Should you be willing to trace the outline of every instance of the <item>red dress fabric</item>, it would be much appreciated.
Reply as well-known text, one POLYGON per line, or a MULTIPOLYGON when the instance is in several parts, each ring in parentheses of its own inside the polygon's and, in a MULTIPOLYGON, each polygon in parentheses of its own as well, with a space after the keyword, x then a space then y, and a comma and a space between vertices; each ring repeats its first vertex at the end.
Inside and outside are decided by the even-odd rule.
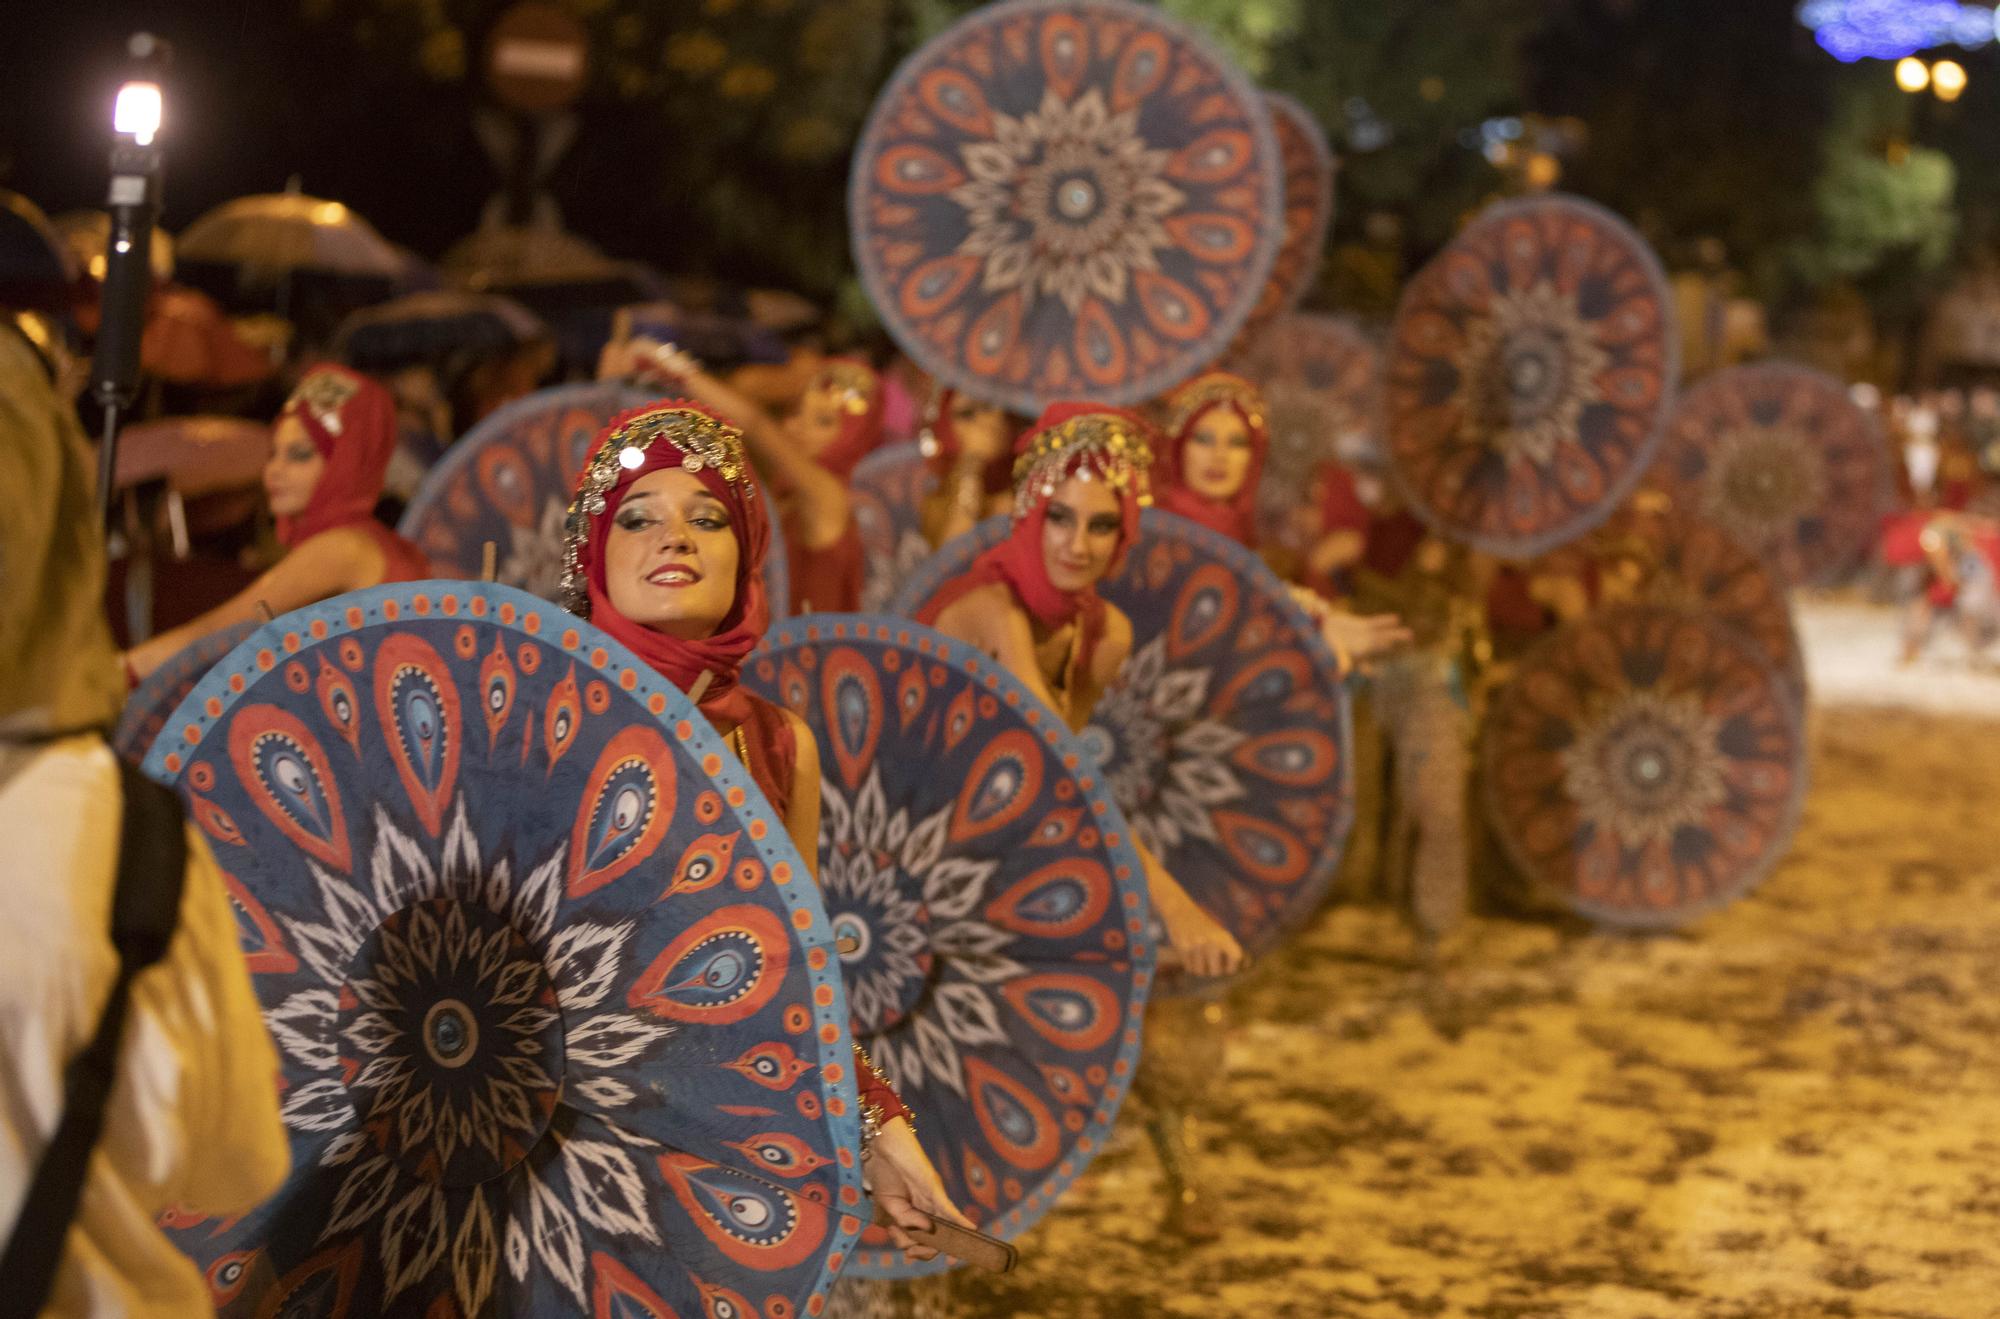
POLYGON ((794 522, 787 521, 787 545, 792 614, 797 615, 809 612, 851 612, 859 609, 866 568, 865 550, 857 521, 851 515, 840 539, 831 545, 816 549, 807 548, 801 533, 793 530, 794 522))

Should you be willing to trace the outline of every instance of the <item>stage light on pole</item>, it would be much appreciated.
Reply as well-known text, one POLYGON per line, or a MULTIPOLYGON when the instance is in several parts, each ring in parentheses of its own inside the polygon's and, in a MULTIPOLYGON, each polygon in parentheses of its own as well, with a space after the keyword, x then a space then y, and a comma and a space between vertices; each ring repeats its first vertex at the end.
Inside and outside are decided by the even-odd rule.
POLYGON ((1949 103, 1957 100, 1967 86, 1968 76, 1963 66, 1953 60, 1940 60, 1929 71, 1932 90, 1939 100, 1949 103))
POLYGON ((1899 60, 1895 67, 1895 76, 1898 87, 1906 93, 1914 94, 1922 92, 1929 86, 1931 78, 1931 70, 1922 60, 1913 56, 1909 56, 1899 60))
POLYGON ((155 82, 133 81, 124 84, 117 95, 114 111, 114 132, 131 137, 136 145, 144 147, 152 144, 161 127, 163 118, 163 99, 160 87, 155 82))

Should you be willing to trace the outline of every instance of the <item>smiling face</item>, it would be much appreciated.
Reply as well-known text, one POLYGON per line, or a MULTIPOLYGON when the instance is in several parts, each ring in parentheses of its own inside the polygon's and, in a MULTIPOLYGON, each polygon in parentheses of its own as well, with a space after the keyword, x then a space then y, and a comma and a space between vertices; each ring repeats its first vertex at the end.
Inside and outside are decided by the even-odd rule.
POLYGON ((1072 476, 1059 485, 1047 503, 1042 538, 1044 565, 1052 585, 1059 591, 1070 593, 1092 588, 1108 571, 1117 548, 1122 524, 1121 502, 1116 492, 1102 480, 1072 476))
POLYGON ((1243 489, 1251 468, 1254 452, 1250 429, 1240 415, 1231 407, 1214 406, 1203 413, 1184 444, 1181 456, 1184 480, 1191 491, 1207 499, 1226 502, 1235 498, 1243 489))
POLYGON ((639 478, 627 491, 613 519, 605 547, 605 584, 612 604, 626 619, 665 634, 689 640, 710 637, 734 606, 741 550, 727 507, 693 473, 668 468, 639 478))
POLYGON ((273 430, 271 451, 263 472, 263 481, 270 510, 275 517, 287 518, 300 516, 306 510, 325 470, 326 460, 313 443, 303 424, 295 417, 280 418, 273 430))

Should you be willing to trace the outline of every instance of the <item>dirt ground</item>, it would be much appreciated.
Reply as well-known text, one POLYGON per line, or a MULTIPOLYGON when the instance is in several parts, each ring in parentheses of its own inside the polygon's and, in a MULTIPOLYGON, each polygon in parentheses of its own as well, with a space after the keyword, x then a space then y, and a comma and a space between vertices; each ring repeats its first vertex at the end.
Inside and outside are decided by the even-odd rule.
POLYGON ((1220 1243, 1191 1249, 1155 1234, 1162 1199, 1156 1162, 1131 1122, 1064 1203, 1025 1240, 1018 1272, 958 1282, 959 1313, 1077 1319, 1178 1316, 1704 1319, 1977 1319, 2000 1314, 2000 836, 2000 724, 1835 704, 1812 715, 1813 781, 1804 825, 1792 855, 1758 894, 1680 934, 1637 939, 1495 917, 1477 919, 1450 964, 1435 974, 1416 970, 1401 925, 1387 912, 1336 907, 1263 967, 1229 1002, 1228 1068, 1198 1129, 1201 1163, 1225 1233, 1220 1243))

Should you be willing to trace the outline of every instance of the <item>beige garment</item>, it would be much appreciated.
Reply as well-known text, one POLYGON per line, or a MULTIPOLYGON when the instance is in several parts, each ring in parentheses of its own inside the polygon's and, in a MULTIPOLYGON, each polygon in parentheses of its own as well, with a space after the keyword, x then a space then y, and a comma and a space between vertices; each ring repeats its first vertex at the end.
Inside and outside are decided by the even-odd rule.
MULTIPOLYGON (((280 1185, 288 1168, 287 1140, 278 1113, 277 1064, 238 946, 236 921, 214 859, 193 829, 178 930, 165 959, 138 977, 106 1120, 51 1300, 50 1315, 149 1318, 212 1312, 201 1274, 154 1224, 161 1212, 177 1206, 205 1215, 239 1215, 252 1209, 280 1185)), ((116 764, 104 742, 93 734, 47 743, 0 784, 0 927, 6 973, 0 975, 0 1232, 11 1232, 32 1169, 61 1115, 64 1065, 93 1034, 118 966, 108 927, 122 805, 116 764)))

